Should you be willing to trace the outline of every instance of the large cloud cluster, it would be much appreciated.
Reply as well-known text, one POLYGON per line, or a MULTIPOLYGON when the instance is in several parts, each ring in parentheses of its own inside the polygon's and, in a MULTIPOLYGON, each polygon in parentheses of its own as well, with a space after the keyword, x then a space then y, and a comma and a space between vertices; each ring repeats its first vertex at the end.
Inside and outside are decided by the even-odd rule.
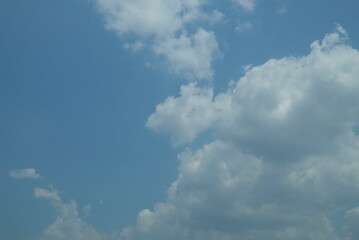
POLYGON ((177 144, 190 141, 207 128, 214 128, 215 140, 194 152, 187 150, 180 155, 179 177, 169 189, 167 202, 156 205, 153 211, 145 210, 139 214, 137 226, 126 229, 122 234, 123 239, 189 239, 193 240, 212 239, 242 239, 247 240, 273 239, 314 240, 357 239, 359 192, 359 138, 353 130, 359 123, 359 52, 346 44, 347 34, 341 26, 337 26, 335 32, 326 35, 322 41, 315 41, 311 46, 311 51, 307 56, 272 59, 262 65, 251 68, 238 82, 233 90, 214 97, 211 90, 192 85, 182 87, 181 94, 178 98, 171 97, 157 107, 156 112, 150 116, 147 125, 157 131, 170 134, 177 144))

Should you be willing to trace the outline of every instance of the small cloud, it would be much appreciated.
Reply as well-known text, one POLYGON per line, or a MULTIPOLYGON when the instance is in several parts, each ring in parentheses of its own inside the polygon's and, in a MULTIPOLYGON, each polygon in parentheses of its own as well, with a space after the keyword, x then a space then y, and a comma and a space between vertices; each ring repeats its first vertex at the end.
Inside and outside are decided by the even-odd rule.
POLYGON ((100 200, 99 198, 98 205, 103 205, 104 201, 102 198, 100 200))
POLYGON ((239 6, 246 11, 250 12, 254 11, 256 5, 256 1, 254 0, 233 0, 231 1, 235 3, 239 6))
POLYGON ((18 179, 28 178, 37 179, 41 178, 41 177, 36 171, 34 168, 26 168, 28 169, 12 170, 9 172, 9 176, 13 178, 18 179))

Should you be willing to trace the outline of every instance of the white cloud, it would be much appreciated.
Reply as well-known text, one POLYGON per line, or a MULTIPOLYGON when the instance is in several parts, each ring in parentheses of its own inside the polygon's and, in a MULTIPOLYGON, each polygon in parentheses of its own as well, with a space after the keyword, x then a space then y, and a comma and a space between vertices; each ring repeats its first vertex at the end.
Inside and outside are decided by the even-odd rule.
POLYGON ((242 8, 247 11, 252 11, 254 10, 256 5, 256 1, 254 0, 233 0, 231 1, 238 5, 242 8))
POLYGON ((138 216, 137 225, 123 230, 121 240, 159 240, 172 239, 205 240, 225 239, 262 240, 322 240, 357 239, 359 184, 359 138, 352 130, 359 122, 359 99, 359 52, 346 44, 347 35, 343 27, 337 26, 336 31, 313 43, 311 51, 307 56, 272 59, 262 65, 250 68, 233 90, 219 95, 227 101, 219 101, 211 89, 199 87, 193 84, 182 87, 180 96, 176 98, 171 97, 157 107, 156 112, 150 117, 146 125, 160 132, 170 134, 177 143, 193 140, 197 134, 214 126, 216 140, 194 152, 187 150, 179 156, 180 165, 178 178, 168 191, 167 201, 156 205, 153 210, 143 210, 138 216))
POLYGON ((188 24, 200 21, 213 22, 220 21, 224 15, 215 9, 209 15, 200 9, 208 2, 201 0, 135 0, 131 1, 121 0, 96 0, 98 7, 105 17, 107 28, 114 31, 122 37, 129 36, 136 39, 139 38, 143 40, 139 41, 134 39, 134 43, 128 43, 124 46, 135 51, 143 48, 147 45, 152 48, 155 54, 163 58, 168 65, 171 71, 178 74, 183 74, 192 79, 211 79, 213 72, 211 65, 216 56, 216 52, 219 52, 215 36, 212 32, 199 28, 192 34, 188 33, 187 28, 188 24))
POLYGON ((44 230, 40 240, 66 240, 70 239, 79 240, 101 240, 110 239, 103 235, 97 232, 94 228, 79 217, 77 205, 75 201, 71 201, 67 203, 62 201, 57 190, 52 188, 53 189, 48 190, 40 188, 35 188, 35 198, 44 198, 52 200, 52 204, 56 209, 58 215, 54 221, 44 230))
POLYGON ((13 178, 18 179, 28 178, 37 179, 41 178, 41 177, 36 171, 34 168, 26 168, 28 169, 12 170, 9 172, 9 176, 13 178))
POLYGON ((330 149, 335 150, 341 138, 352 132, 353 123, 357 122, 359 114, 358 109, 349 102, 359 101, 359 84, 355 77, 359 72, 359 63, 358 52, 343 43, 346 36, 340 33, 340 29, 335 33, 327 35, 322 42, 315 41, 312 45, 312 51, 308 56, 297 58, 285 58, 277 60, 272 59, 261 66, 254 67, 239 81, 232 98, 232 122, 223 123, 223 127, 219 133, 231 138, 239 144, 244 150, 280 160, 290 159, 310 154, 315 154, 330 149))

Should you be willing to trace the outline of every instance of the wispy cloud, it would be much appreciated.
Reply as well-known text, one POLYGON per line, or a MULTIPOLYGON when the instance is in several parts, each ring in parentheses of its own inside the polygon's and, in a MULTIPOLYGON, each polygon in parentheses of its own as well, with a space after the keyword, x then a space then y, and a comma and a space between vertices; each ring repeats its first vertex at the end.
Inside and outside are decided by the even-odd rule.
POLYGON ((9 176, 16 179, 22 179, 27 178, 38 179, 42 177, 36 172, 37 171, 33 168, 26 168, 28 169, 12 170, 9 172, 9 176))
MULTIPOLYGON (((57 212, 57 216, 53 223, 44 229, 42 236, 38 239, 43 240, 51 240, 70 239, 79 240, 83 239, 90 240, 101 240, 110 239, 109 236, 104 235, 95 230, 95 228, 90 225, 84 220, 79 217, 77 202, 73 201, 67 202, 63 202, 60 196, 59 191, 54 188, 50 188, 49 190, 41 188, 35 188, 34 193, 36 198, 42 198, 51 200, 52 204, 55 208, 57 212)), ((85 215, 91 210, 91 206, 87 204, 84 208, 85 215)))

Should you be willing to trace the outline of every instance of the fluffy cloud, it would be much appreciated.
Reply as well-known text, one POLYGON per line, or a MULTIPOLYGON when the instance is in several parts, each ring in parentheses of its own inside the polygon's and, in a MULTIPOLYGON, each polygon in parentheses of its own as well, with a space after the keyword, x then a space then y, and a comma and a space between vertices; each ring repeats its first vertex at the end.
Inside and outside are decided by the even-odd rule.
POLYGON ((227 95, 221 94, 214 99, 212 88, 202 88, 198 87, 193 83, 189 84, 189 85, 181 87, 179 98, 170 97, 165 100, 165 102, 156 106, 156 112, 149 117, 146 125, 157 132, 171 135, 172 142, 176 145, 191 142, 196 137, 198 133, 202 132, 210 127, 223 116, 224 109, 223 108, 228 105, 230 100, 227 95))
POLYGON ((153 210, 146 209, 139 213, 137 225, 123 230, 121 240, 164 239, 213 240, 217 239, 272 240, 355 240, 359 236, 356 227, 358 221, 359 177, 359 138, 352 129, 359 124, 359 93, 359 52, 346 44, 347 35, 343 27, 337 26, 335 32, 326 35, 322 41, 315 41, 311 46, 311 51, 307 56, 272 59, 260 66, 253 67, 239 80, 234 89, 214 97, 212 89, 199 87, 193 84, 182 87, 179 98, 171 97, 157 107, 155 113, 149 117, 147 125, 159 132, 170 134, 176 144, 192 140, 201 132, 213 127, 216 140, 194 152, 187 150, 179 156, 179 176, 168 191, 168 201, 156 205, 153 210))
MULTIPOLYGON (((144 39, 155 54, 165 59, 168 64, 170 69, 175 73, 183 74, 192 79, 210 79, 212 76, 212 69, 211 65, 216 55, 219 51, 215 36, 212 32, 199 28, 192 34, 188 34, 187 25, 200 21, 219 21, 223 15, 218 10, 214 10, 209 15, 200 9, 208 2, 203 0, 135 0, 131 1, 123 0, 96 0, 98 7, 105 17, 107 28, 114 31, 122 37, 126 35, 130 38, 139 38, 144 39)), ((144 48, 144 43, 135 39, 135 43, 125 44, 128 48, 138 50, 144 48)))
POLYGON ((60 197, 59 193, 56 189, 52 189, 48 190, 40 188, 35 188, 34 194, 36 198, 43 198, 51 200, 53 205, 56 209, 58 215, 54 222, 47 227, 40 238, 40 240, 66 240, 70 239, 79 240, 99 240, 110 239, 105 236, 100 234, 91 226, 79 217, 77 205, 75 201, 71 201, 67 203, 63 202, 60 197))
POLYGON ((37 172, 36 174, 36 170, 32 168, 26 168, 28 169, 12 170, 9 172, 9 176, 13 178, 18 179, 28 178, 37 179, 41 178, 41 177, 37 172))

